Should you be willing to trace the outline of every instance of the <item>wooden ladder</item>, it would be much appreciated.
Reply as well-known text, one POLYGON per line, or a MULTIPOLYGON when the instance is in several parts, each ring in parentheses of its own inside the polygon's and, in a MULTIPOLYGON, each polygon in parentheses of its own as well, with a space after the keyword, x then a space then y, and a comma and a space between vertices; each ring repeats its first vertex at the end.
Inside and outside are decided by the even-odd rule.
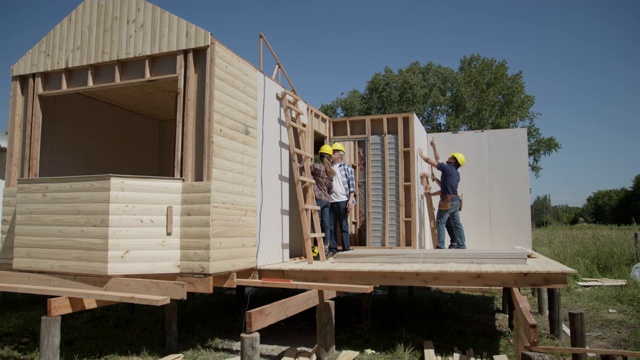
POLYGON ((312 244, 312 239, 316 239, 319 252, 320 261, 326 261, 323 239, 324 235, 321 230, 318 212, 319 208, 316 203, 314 188, 315 181, 312 176, 310 167, 314 160, 314 152, 309 152, 307 128, 302 122, 303 113, 297 103, 302 100, 295 94, 286 90, 278 95, 284 114, 287 128, 292 169, 299 208, 299 213, 302 227, 305 253, 308 263, 313 263, 312 244), (311 222, 314 226, 315 232, 311 232, 311 222))
POLYGON ((429 193, 431 190, 431 185, 429 179, 429 175, 426 173, 421 173, 420 176, 421 180, 424 190, 424 194, 427 206, 427 210, 430 229, 432 240, 433 248, 435 249, 437 245, 438 241, 435 213, 432 197, 429 193))

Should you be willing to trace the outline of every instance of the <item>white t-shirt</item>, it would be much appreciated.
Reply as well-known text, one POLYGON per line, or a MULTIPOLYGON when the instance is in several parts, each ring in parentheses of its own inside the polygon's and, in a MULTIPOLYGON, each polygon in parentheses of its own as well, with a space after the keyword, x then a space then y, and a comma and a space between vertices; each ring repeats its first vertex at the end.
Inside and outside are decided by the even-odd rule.
POLYGON ((333 191, 331 195, 331 202, 347 201, 348 199, 347 188, 343 182, 342 178, 342 174, 339 167, 339 163, 337 164, 333 164, 332 167, 336 175, 333 178, 333 191))

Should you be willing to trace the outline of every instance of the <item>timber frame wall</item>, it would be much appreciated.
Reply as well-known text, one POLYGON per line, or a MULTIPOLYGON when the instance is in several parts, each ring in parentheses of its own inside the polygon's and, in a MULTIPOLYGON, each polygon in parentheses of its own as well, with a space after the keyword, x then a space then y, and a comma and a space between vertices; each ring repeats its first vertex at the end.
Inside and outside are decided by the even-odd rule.
MULTIPOLYGON (((361 218, 352 219, 356 227, 366 225, 366 243, 359 242, 358 245, 370 248, 418 248, 417 238, 418 214, 416 209, 418 194, 416 178, 414 131, 415 122, 418 121, 414 114, 395 114, 359 117, 339 118, 331 119, 331 141, 336 142, 343 142, 347 149, 345 161, 356 166, 356 175, 359 167, 365 167, 366 189, 359 189, 357 199, 356 213, 366 213, 367 224, 361 224, 361 218), (372 228, 373 218, 377 216, 376 220, 381 226, 381 239, 377 243, 372 228), (374 136, 380 140, 380 146, 376 151, 372 146, 374 136), (355 142, 364 141, 366 145, 358 149, 355 142), (372 181, 379 181, 378 186, 372 186, 372 181), (383 189, 381 194, 375 194, 376 189, 383 189), (363 194, 367 199, 360 199, 363 194)), ((357 233, 357 229, 351 228, 351 234, 357 233)))

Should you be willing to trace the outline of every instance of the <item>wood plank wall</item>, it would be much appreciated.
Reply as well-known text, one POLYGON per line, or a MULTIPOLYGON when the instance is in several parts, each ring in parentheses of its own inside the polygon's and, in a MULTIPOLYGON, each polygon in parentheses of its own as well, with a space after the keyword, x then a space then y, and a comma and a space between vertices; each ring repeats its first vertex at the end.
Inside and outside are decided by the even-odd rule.
MULTIPOLYGON (((28 179, 19 180, 17 193, 16 224, 13 258, 13 269, 23 270, 96 275, 115 275, 175 273, 179 272, 180 211, 181 179, 161 179, 111 176, 92 176, 28 179), (172 219, 167 219, 168 206, 172 206, 172 219), (171 222, 173 227, 170 233, 167 229, 167 222, 171 222)), ((4 211, 11 211, 8 205, 4 211)))
POLYGON ((0 245, 0 270, 7 270, 12 268, 13 254, 15 231, 15 221, 16 193, 16 187, 12 188, 3 188, 2 213, 2 219, 0 245))
POLYGON ((211 247, 211 273, 254 267, 256 263, 257 245, 257 207, 258 161, 259 153, 258 144, 257 101, 258 97, 257 80, 257 69, 219 43, 213 43, 214 52, 214 79, 212 88, 213 114, 211 130, 212 151, 211 162, 211 247))
POLYGON ((56 26, 30 50, 12 67, 12 76, 56 70, 150 55, 208 46, 211 41, 210 33, 144 0, 85 0, 56 26))

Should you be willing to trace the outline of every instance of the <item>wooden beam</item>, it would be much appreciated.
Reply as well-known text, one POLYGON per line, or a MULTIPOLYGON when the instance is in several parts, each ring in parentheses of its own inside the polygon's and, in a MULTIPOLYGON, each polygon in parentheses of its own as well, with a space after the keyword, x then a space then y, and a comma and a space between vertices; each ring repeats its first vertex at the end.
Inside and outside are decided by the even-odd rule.
POLYGON ((117 292, 90 290, 85 289, 83 290, 68 288, 41 286, 6 284, 0 284, 0 291, 20 293, 24 293, 41 295, 64 296, 95 299, 100 300, 131 303, 157 306, 164 305, 170 302, 170 298, 163 296, 136 294, 117 292))
POLYGON ((518 288, 511 288, 511 295, 513 300, 515 317, 520 328, 526 337, 530 345, 537 345, 539 341, 539 338, 537 330, 537 322, 533 316, 527 299, 522 296, 518 288))
POLYGON ((590 353, 604 355, 613 355, 631 357, 637 358, 640 357, 640 351, 614 350, 611 349, 593 348, 561 347, 543 346, 529 346, 525 348, 531 351, 537 352, 550 353, 570 353, 577 354, 590 353))
POLYGON ((68 288, 81 291, 88 290, 95 291, 119 292, 146 295, 150 295, 166 297, 179 300, 186 299, 188 287, 186 282, 173 280, 162 280, 131 278, 115 278, 91 276, 56 274, 45 274, 10 271, 0 271, 0 284, 7 285, 26 285, 49 288, 68 288))
POLYGON ((47 299, 47 316, 58 316, 105 306, 116 304, 119 302, 101 300, 67 297, 61 297, 51 298, 47 299))
POLYGON ((39 177, 40 150, 41 150, 41 134, 43 114, 42 113, 40 98, 37 94, 43 91, 43 78, 39 72, 35 77, 33 103, 33 113, 31 121, 31 134, 29 150, 28 165, 28 178, 35 178, 39 177))
POLYGON ((292 281, 288 282, 273 280, 236 279, 236 285, 258 287, 282 288, 297 289, 320 290, 328 290, 341 292, 360 293, 369 293, 373 291, 373 286, 369 285, 360 285, 338 284, 325 283, 307 282, 298 282, 292 281))
POLYGON ((183 132, 182 167, 182 176, 185 182, 190 182, 194 181, 194 170, 195 142, 195 126, 196 82, 197 81, 195 73, 194 54, 192 49, 186 51, 186 64, 184 94, 184 109, 183 132))
POLYGON ((145 78, 120 81, 115 81, 111 83, 107 83, 90 86, 82 86, 64 89, 54 90, 42 90, 37 93, 37 95, 46 96, 54 96, 70 94, 82 92, 83 93, 94 91, 109 89, 113 89, 135 85, 158 82, 161 81, 178 78, 178 75, 172 74, 157 76, 147 79, 143 79, 145 78))
POLYGON ((246 333, 252 333, 280 321, 290 317, 330 299, 337 297, 336 291, 326 291, 310 290, 304 293, 285 299, 251 310, 246 313, 246 333))
POLYGON ((9 133, 6 160, 6 167, 5 188, 13 188, 17 186, 17 179, 20 175, 20 166, 21 162, 23 130, 24 104, 25 98, 23 90, 22 77, 13 77, 11 85, 10 105, 9 124, 9 133))
POLYGON ((567 284, 567 274, 555 273, 475 273, 466 275, 459 272, 441 272, 401 271, 393 272, 376 269, 370 269, 366 271, 349 270, 333 271, 318 271, 310 272, 306 271, 278 270, 260 269, 260 277, 288 278, 296 281, 326 283, 343 283, 348 279, 349 283, 365 285, 369 284, 401 286, 427 286, 432 287, 445 286, 468 287, 533 287, 564 288, 567 284))
POLYGON ((176 97, 176 112, 175 117, 176 121, 175 128, 174 167, 174 177, 182 177, 182 145, 183 129, 184 107, 184 91, 185 85, 184 72, 185 64, 183 51, 179 51, 176 56, 176 72, 178 75, 178 81, 176 97))

